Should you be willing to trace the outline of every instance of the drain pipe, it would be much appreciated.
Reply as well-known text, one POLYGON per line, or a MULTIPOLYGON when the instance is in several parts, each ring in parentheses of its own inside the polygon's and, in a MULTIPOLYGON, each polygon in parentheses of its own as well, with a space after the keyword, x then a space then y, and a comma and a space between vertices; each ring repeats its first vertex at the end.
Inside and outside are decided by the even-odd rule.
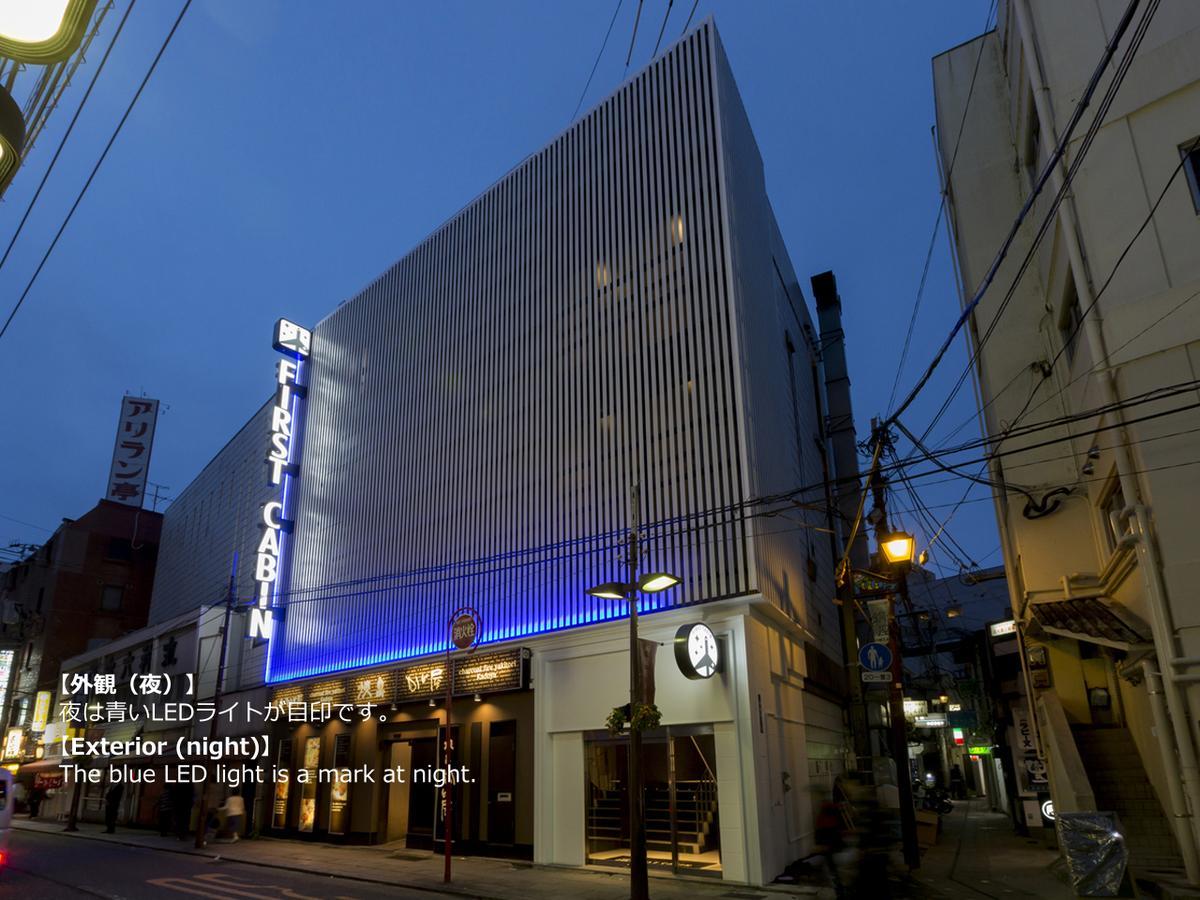
MULTIPOLYGON (((1192 837, 1186 803, 1180 784, 1180 776, 1174 754, 1170 753, 1168 744, 1160 737, 1159 741, 1165 769, 1167 788, 1171 809, 1173 829, 1183 858, 1185 871, 1190 882, 1195 883, 1200 879, 1200 863, 1196 844, 1192 837)), ((1170 729, 1160 676, 1154 670, 1149 659, 1144 659, 1141 663, 1156 732, 1161 736, 1169 733, 1170 729)))
MULTIPOLYGON (((1141 495, 1130 453, 1130 436, 1123 425, 1124 417, 1119 409, 1112 414, 1120 427, 1113 446, 1121 487, 1132 508, 1126 512, 1135 529, 1138 565, 1144 582, 1163 693, 1171 724, 1158 735, 1164 758, 1172 752, 1166 737, 1173 734, 1187 806, 1186 816, 1193 846, 1200 844, 1196 815, 1200 810, 1200 778, 1186 698, 1180 688, 1171 664, 1176 655, 1174 628, 1161 572, 1161 564, 1146 508, 1140 502, 1141 495)), ((1104 365, 1098 380, 1105 405, 1119 402, 1115 371, 1110 366, 1099 313, 1080 243, 1074 196, 1068 191, 1058 212, 1080 306, 1090 312, 1082 319, 1086 338, 1104 365)), ((1014 0, 1013 4, 1041 130, 1043 144, 1050 154, 1059 140, 1034 31, 1028 0, 1014 0)), ((1064 185, 1062 161, 1052 174, 1051 185, 1057 193, 1064 185)), ((1189 871, 1189 881, 1200 885, 1200 873, 1189 871)))

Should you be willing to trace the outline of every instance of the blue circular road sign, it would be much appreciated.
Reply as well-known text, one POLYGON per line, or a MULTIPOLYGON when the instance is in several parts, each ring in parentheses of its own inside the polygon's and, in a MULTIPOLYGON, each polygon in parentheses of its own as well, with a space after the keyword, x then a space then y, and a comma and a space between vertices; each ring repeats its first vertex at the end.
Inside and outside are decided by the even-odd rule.
POLYGON ((860 665, 869 672, 882 672, 890 669, 892 661, 892 655, 890 650, 884 643, 872 642, 864 645, 860 648, 859 657, 860 665))

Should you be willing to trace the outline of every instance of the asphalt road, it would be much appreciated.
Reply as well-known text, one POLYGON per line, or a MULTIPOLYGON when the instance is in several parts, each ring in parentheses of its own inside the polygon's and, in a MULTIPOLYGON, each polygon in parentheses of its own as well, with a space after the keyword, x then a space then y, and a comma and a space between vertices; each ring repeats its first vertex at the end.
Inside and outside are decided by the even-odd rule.
POLYGON ((398 887, 220 861, 204 857, 123 846, 105 842, 15 830, 11 833, 8 863, 0 869, 0 898, 28 899, 98 897, 108 900, 162 900, 198 896, 216 900, 365 900, 372 898, 434 898, 435 894, 398 887))

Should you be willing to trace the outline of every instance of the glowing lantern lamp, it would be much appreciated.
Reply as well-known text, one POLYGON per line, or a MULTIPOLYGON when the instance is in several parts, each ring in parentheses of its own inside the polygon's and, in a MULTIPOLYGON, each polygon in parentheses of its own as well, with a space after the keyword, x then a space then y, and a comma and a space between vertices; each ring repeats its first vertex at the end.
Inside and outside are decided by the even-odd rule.
POLYGON ((96 5, 96 0, 0 0, 0 55, 28 64, 46 65, 67 59, 79 46, 96 5))
POLYGON ((25 135, 25 126, 22 110, 5 88, 0 87, 0 191, 8 184, 20 164, 25 135))

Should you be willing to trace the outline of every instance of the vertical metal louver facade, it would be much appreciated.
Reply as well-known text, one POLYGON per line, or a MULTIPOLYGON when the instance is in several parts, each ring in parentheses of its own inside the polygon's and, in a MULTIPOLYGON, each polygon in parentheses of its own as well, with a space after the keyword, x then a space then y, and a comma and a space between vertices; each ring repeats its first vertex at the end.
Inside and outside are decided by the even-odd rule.
POLYGON ((646 611, 750 593, 754 588, 744 523, 728 509, 746 500, 743 444, 720 155, 715 31, 705 23, 543 150, 533 155, 315 328, 289 579, 272 644, 268 679, 277 681, 402 659, 445 649, 449 612, 465 604, 480 610, 485 643, 622 617, 621 604, 585 596, 584 587, 619 577, 622 532, 629 515, 629 485, 641 482, 645 570, 665 568, 684 577, 683 587, 644 601, 646 611))

